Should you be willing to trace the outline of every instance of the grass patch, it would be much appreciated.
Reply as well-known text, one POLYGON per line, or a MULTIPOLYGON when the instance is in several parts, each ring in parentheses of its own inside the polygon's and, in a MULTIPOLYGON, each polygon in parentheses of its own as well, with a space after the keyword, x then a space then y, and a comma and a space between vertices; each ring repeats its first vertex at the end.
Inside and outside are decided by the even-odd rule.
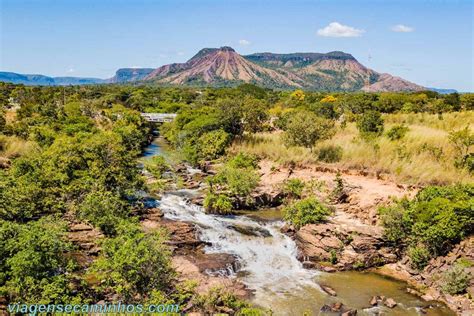
POLYGON ((0 157, 11 159, 19 157, 25 155, 39 149, 38 146, 34 141, 28 141, 16 136, 12 136, 0 135, 0 157))
POLYGON ((456 151, 449 139, 449 132, 463 128, 470 122, 474 121, 474 112, 449 113, 444 114, 440 120, 438 115, 425 113, 411 114, 392 114, 384 116, 387 129, 402 124, 410 128, 402 139, 393 141, 384 135, 373 140, 367 141, 360 138, 355 123, 348 123, 345 129, 338 128, 337 132, 333 138, 319 143, 316 147, 314 153, 303 147, 285 147, 280 132, 266 133, 260 133, 253 135, 246 135, 233 144, 232 152, 247 152, 262 158, 272 160, 282 164, 293 164, 302 165, 318 163, 317 150, 331 146, 340 146, 342 150, 342 156, 339 161, 331 164, 340 168, 361 169, 390 174, 398 181, 413 184, 439 184, 468 183, 474 181, 474 177, 465 169, 455 168, 456 151))

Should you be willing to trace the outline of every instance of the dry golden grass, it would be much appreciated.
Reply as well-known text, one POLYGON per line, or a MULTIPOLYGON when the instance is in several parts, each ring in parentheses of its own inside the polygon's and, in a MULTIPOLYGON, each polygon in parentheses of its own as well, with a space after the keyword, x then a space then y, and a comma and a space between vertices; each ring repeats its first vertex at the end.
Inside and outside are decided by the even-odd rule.
POLYGON ((10 124, 16 120, 17 114, 16 110, 7 110, 5 114, 6 123, 9 124, 10 124))
POLYGON ((392 123, 396 124, 417 125, 425 126, 450 132, 454 129, 458 129, 463 128, 468 125, 474 125, 474 111, 465 111, 461 112, 446 113, 440 116, 432 114, 426 113, 416 113, 402 114, 404 113, 385 115, 384 118, 386 123, 388 124, 392 123))
POLYGON ((444 114, 443 120, 439 120, 438 115, 422 114, 398 114, 385 116, 385 130, 390 129, 393 125, 403 123, 411 129, 402 140, 391 141, 385 136, 379 137, 376 141, 368 142, 360 139, 355 124, 350 122, 345 129, 339 129, 332 139, 319 143, 313 153, 307 149, 300 147, 285 147, 281 139, 281 133, 261 133, 251 136, 247 136, 233 144, 232 152, 243 151, 252 153, 260 157, 269 159, 283 164, 291 161, 300 164, 310 164, 318 162, 316 153, 318 148, 325 145, 337 145, 343 147, 343 155, 341 161, 332 164, 335 168, 360 169, 390 174, 397 181, 413 184, 441 184, 474 182, 474 177, 463 169, 459 169, 454 166, 455 152, 447 137, 450 130, 463 128, 474 121, 473 112, 444 114))
POLYGON ((15 136, 10 136, 0 135, 0 157, 10 159, 19 157, 32 152, 38 149, 38 145, 34 142, 25 140, 15 136))

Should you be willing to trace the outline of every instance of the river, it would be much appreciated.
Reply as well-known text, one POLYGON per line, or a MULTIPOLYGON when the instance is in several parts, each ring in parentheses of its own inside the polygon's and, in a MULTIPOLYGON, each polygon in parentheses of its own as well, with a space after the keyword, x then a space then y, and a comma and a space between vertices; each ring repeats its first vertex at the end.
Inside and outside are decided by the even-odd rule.
MULTIPOLYGON (((231 276, 239 279, 256 293, 252 303, 267 308, 271 308, 275 315, 302 315, 306 312, 310 315, 332 315, 320 312, 321 307, 325 304, 340 302, 350 308, 358 310, 358 315, 422 315, 421 307, 430 305, 419 298, 406 292, 407 284, 372 273, 362 272, 344 272, 328 273, 305 269, 296 258, 297 249, 294 241, 279 230, 283 223, 280 219, 242 215, 234 216, 222 216, 206 214, 202 207, 189 202, 192 197, 203 192, 185 189, 165 193, 157 203, 166 218, 194 223, 199 227, 200 239, 211 244, 204 249, 209 253, 228 253, 237 256, 240 267, 239 271, 230 271, 231 276), (394 299, 399 304, 393 309, 384 306, 370 307, 369 300, 376 295, 383 295, 394 299), (330 296, 320 289, 319 284, 329 285, 337 292, 337 297, 330 296), (237 225, 255 233, 254 235, 243 234, 234 229, 237 225)), ((144 156, 167 155, 167 150, 160 144, 160 140, 156 139, 146 150, 144 156)), ((455 315, 449 309, 436 302, 433 307, 425 309, 426 315, 455 315)))

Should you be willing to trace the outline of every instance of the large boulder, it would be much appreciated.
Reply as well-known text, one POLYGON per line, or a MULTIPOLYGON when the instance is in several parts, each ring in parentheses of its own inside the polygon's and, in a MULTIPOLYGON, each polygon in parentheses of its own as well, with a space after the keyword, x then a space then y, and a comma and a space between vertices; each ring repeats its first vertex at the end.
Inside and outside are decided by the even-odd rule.
POLYGON ((381 265, 397 261, 397 256, 391 248, 387 245, 381 234, 369 230, 363 227, 344 225, 328 222, 329 223, 314 224, 306 225, 296 232, 295 238, 300 254, 299 256, 302 261, 309 262, 329 262, 333 263, 334 267, 339 270, 345 270, 367 268, 381 265))
POLYGON ((169 239, 165 242, 170 245, 174 252, 185 253, 190 251, 196 249, 205 244, 205 242, 201 241, 198 237, 198 232, 195 224, 192 223, 175 221, 163 218, 157 217, 158 218, 150 219, 146 219, 141 222, 141 224, 145 231, 151 231, 164 228, 169 234, 169 239))

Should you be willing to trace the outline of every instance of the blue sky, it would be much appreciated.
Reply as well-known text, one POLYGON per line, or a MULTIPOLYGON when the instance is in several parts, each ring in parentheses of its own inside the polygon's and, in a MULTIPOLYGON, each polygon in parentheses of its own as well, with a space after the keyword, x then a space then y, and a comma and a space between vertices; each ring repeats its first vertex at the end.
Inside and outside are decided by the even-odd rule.
POLYGON ((39 73, 54 76, 84 76, 106 78, 112 76, 116 69, 123 67, 156 67, 173 62, 184 62, 204 47, 232 46, 241 54, 267 51, 279 53, 298 52, 326 52, 338 50, 350 53, 365 65, 377 71, 390 73, 428 87, 453 88, 463 91, 474 91, 473 74, 473 0, 395 1, 335 1, 280 1, 176 0, 162 1, 140 0, 116 1, 94 0, 0 0, 0 70, 24 73, 39 73))

